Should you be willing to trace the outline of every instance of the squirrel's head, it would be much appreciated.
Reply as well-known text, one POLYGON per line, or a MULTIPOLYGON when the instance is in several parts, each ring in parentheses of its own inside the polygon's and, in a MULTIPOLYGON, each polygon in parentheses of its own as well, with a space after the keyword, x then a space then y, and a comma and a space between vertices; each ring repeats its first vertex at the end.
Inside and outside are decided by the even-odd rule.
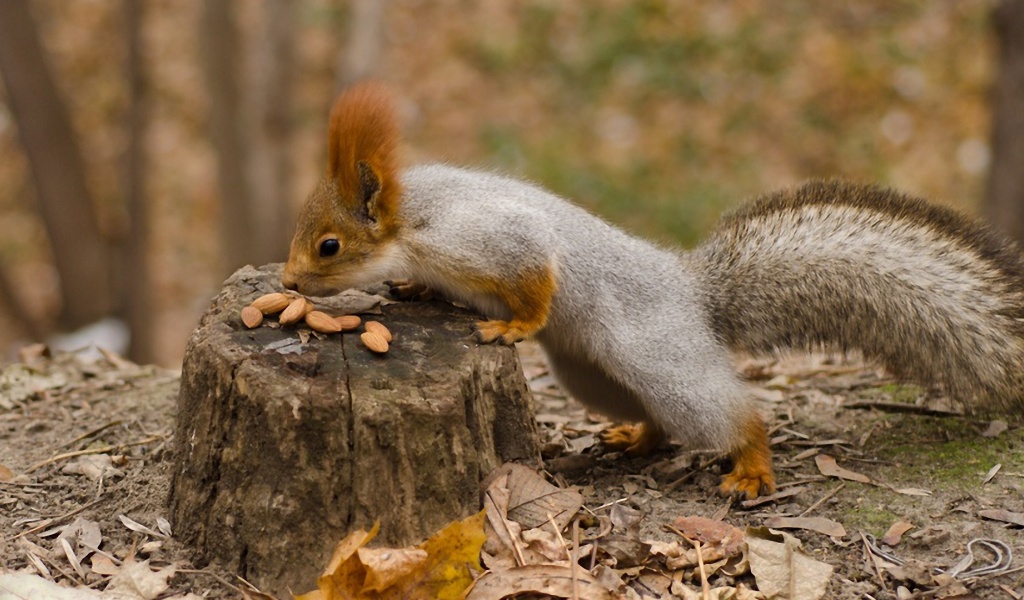
POLYGON ((391 271, 396 259, 396 238, 399 227, 398 211, 401 193, 397 179, 395 160, 398 131, 390 94, 380 84, 364 83, 353 87, 338 98, 331 112, 328 146, 328 166, 323 178, 308 198, 300 214, 282 279, 284 287, 309 295, 328 295, 352 287, 379 281, 391 271))

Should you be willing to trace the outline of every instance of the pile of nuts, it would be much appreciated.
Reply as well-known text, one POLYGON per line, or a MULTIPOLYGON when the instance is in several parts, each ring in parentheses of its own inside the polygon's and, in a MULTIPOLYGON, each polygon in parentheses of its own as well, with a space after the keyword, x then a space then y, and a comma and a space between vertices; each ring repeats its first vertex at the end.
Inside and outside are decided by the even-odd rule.
MULTIPOLYGON (((355 315, 333 316, 314 309, 312 302, 300 295, 276 292, 261 296, 242 309, 240 314, 242 322, 247 328, 252 329, 261 325, 265 315, 280 313, 278 320, 281 325, 289 325, 304 321, 309 328, 317 332, 327 334, 356 330, 361 325, 361 318, 355 315)), ((384 325, 376 321, 367 321, 364 325, 365 332, 360 335, 361 342, 370 350, 379 354, 387 353, 393 335, 384 325)))

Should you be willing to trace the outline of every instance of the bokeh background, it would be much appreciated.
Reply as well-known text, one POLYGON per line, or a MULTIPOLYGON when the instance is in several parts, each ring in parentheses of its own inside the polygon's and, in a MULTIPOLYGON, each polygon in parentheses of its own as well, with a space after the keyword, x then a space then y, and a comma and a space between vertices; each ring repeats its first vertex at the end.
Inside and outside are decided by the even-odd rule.
POLYGON ((993 0, 866 0, 855 2, 773 2, 749 0, 477 0, 3 0, 0 9, 0 271, 0 348, 8 361, 19 345, 80 328, 105 317, 116 333, 123 322, 132 328, 131 357, 172 367, 180 364, 188 334, 224 278, 242 264, 284 260, 295 212, 324 168, 327 111, 338 90, 367 76, 389 82, 397 96, 404 134, 403 162, 439 161, 496 170, 536 181, 639 234, 670 244, 692 245, 729 209, 746 198, 812 177, 840 177, 888 184, 973 213, 984 212, 994 157, 993 97, 1001 66, 997 29, 1001 5, 993 0), (79 157, 81 185, 50 185, 73 176, 75 158, 79 157), (62 110, 70 126, 63 136, 57 126, 62 110), (32 38, 38 39, 39 64, 33 62, 32 38))

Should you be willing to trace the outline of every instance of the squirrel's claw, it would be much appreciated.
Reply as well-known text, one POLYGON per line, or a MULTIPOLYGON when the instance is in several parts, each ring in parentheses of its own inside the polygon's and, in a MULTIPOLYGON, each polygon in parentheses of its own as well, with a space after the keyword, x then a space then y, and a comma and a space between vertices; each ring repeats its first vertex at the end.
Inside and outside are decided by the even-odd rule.
POLYGON ((477 322, 475 325, 474 338, 481 343, 485 343, 498 342, 507 345, 512 345, 517 342, 521 341, 527 337, 528 332, 523 329, 518 321, 489 320, 477 322))
POLYGON ((389 292, 394 296, 400 300, 421 301, 428 301, 434 298, 435 295, 433 289, 425 285, 413 282, 407 279, 384 282, 389 286, 389 292))
POLYGON ((761 417, 753 412, 744 423, 740 439, 741 443, 732 450, 730 455, 733 465, 732 471, 723 476, 719 489, 720 493, 727 495, 739 494, 751 499, 763 494, 770 494, 775 492, 775 478, 772 467, 771 455, 768 445, 767 434, 761 417))
POLYGON ((761 495, 767 495, 775 492, 775 478, 770 469, 766 472, 743 472, 738 468, 734 468, 731 472, 723 476, 719 489, 720 493, 727 496, 739 495, 749 499, 754 499, 761 495))
POLYGON ((628 454, 634 456, 646 456, 653 452, 661 443, 664 439, 664 435, 657 428, 645 423, 638 424, 624 424, 608 428, 601 433, 601 439, 606 448, 613 450, 623 450, 628 454))

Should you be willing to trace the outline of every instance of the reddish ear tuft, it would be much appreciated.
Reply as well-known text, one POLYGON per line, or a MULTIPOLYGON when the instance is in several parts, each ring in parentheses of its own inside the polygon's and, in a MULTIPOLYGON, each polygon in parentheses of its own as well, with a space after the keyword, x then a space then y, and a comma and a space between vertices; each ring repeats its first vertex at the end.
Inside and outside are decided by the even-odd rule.
POLYGON ((335 182, 343 202, 363 202, 363 186, 359 163, 365 163, 375 174, 381 185, 375 204, 386 216, 392 214, 399 195, 395 154, 398 141, 399 129, 394 112, 392 95, 385 85, 374 82, 364 82, 353 86, 341 94, 333 106, 330 119, 328 174, 335 182))

